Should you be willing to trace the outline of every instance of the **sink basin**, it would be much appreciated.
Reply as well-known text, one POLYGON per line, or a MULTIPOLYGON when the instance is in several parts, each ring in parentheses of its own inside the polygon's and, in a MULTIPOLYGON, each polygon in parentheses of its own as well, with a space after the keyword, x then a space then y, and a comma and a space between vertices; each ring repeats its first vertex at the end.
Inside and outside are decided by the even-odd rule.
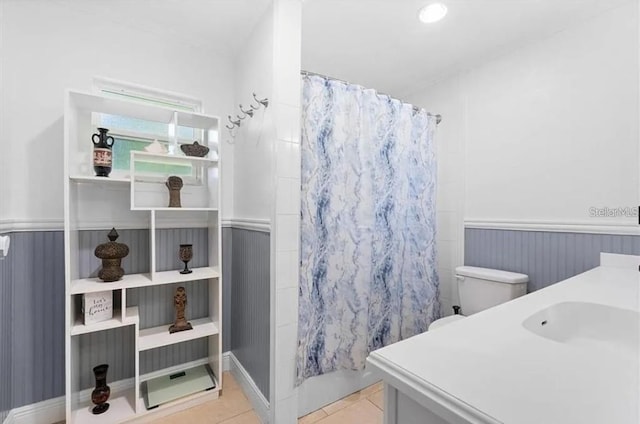
POLYGON ((633 359, 637 359, 640 352, 640 315, 637 311, 623 309, 600 304, 581 302, 563 302, 555 304, 532 315, 522 322, 524 327, 537 335, 553 341, 582 348, 605 349, 611 353, 633 359))

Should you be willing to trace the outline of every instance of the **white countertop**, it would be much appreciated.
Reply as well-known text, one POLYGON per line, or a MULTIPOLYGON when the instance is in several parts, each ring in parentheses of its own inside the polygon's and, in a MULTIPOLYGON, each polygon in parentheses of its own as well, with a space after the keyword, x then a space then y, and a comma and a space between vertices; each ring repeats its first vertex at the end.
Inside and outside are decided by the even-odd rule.
POLYGON ((454 411, 453 415, 447 411, 449 421, 459 423, 556 424, 638 424, 640 420, 640 358, 581 348, 543 338, 524 328, 522 322, 536 312, 556 303, 567 301, 596 303, 639 312, 640 298, 640 274, 636 263, 633 268, 599 267, 557 284, 430 332, 425 333, 373 352, 368 359, 368 367, 378 373, 387 382, 423 405, 454 411))

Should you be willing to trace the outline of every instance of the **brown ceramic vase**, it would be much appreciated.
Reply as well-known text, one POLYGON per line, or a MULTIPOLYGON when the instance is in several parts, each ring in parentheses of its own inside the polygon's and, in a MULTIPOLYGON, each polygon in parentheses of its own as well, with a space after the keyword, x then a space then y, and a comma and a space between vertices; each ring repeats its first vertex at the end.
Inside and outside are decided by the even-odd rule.
POLYGON ((92 409, 92 413, 95 415, 101 414, 107 411, 110 405, 107 402, 110 396, 110 388, 106 383, 106 379, 108 368, 108 364, 102 364, 93 368, 93 370, 96 382, 96 386, 91 395, 91 400, 96 406, 92 409))
POLYGON ((112 228, 108 235, 110 241, 99 245, 94 252, 95 256, 102 260, 102 269, 99 271, 98 276, 103 282, 112 282, 120 280, 124 274, 124 270, 121 266, 121 260, 128 255, 129 249, 127 245, 122 243, 117 243, 116 241, 119 236, 115 228, 112 228))

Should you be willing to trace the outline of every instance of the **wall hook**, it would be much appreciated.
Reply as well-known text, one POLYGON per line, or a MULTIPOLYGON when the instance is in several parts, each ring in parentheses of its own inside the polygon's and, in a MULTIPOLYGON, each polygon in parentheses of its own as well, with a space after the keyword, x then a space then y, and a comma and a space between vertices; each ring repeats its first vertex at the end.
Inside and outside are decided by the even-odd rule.
POLYGON ((240 104, 239 107, 242 113, 251 117, 253 117, 255 108, 254 110, 253 106, 251 106, 248 110, 244 110, 242 104, 240 104))
POLYGON ((255 93, 253 93, 253 97, 256 102, 260 104, 266 108, 268 107, 269 102, 268 98, 260 99, 258 99, 255 93))
POLYGON ((228 114, 228 119, 231 124, 236 127, 240 127, 241 123, 241 119, 238 119, 234 121, 230 114, 229 116, 228 114))

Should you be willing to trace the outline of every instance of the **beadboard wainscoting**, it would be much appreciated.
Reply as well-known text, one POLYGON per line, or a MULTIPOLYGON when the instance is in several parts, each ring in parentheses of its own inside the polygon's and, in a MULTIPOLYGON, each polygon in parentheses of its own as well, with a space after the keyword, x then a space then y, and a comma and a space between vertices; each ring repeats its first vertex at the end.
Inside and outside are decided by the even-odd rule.
MULTIPOLYGON (((12 409, 64 395, 64 236, 62 231, 11 232, 11 249, 9 255, 1 261, 2 341, 0 345, 1 365, 0 410, 12 409)), ((133 377, 133 327, 129 326, 80 336, 83 355, 80 359, 81 382, 84 389, 95 385, 92 367, 100 363, 108 363, 110 367, 108 375, 109 382, 133 377)), ((158 229, 156 238, 159 252, 168 251, 168 255, 160 255, 157 264, 158 270, 181 269, 183 265, 178 258, 178 244, 191 242, 194 246, 194 258, 190 265, 196 267, 206 265, 207 228, 184 229, 158 229)), ((141 327, 171 323, 174 318, 172 297, 176 284, 157 287, 136 289, 128 296, 127 305, 141 304, 141 327)), ((200 339, 164 348, 150 350, 141 356, 141 371, 145 373, 206 357, 208 353, 207 344, 200 339)), ((149 230, 121 230, 118 241, 130 246, 130 253, 123 261, 123 267, 127 273, 149 272, 149 230)), ((93 255, 96 245, 107 241, 107 230, 89 230, 80 232, 81 273, 83 277, 96 277, 101 261, 93 255)), ((192 320, 207 314, 207 286, 201 282, 191 282, 186 285, 189 296, 187 315, 192 320)))
POLYGON ((11 261, 7 258, 0 258, 0 322, 4 324, 0 326, 0 422, 3 422, 12 407, 12 401, 11 397, 12 389, 12 366, 11 337, 12 331, 10 325, 7 324, 11 322, 11 304, 12 294, 11 271, 11 261))
MULTIPOLYGON (((7 233, 12 237, 10 254, 0 261, 0 352, 0 423, 7 417, 11 410, 64 396, 64 235, 62 231, 30 231, 7 233)), ((226 227, 222 229, 223 279, 223 352, 232 350, 246 377, 253 380, 263 398, 269 399, 269 276, 270 236, 268 231, 226 227)), ((124 381, 134 376, 133 361, 127 359, 134 355, 132 326, 125 327, 79 336, 83 354, 80 365, 82 386, 89 389, 95 384, 91 368, 98 363, 110 363, 108 378, 109 382, 124 381)), ((157 252, 168 252, 157 256, 158 271, 183 268, 177 253, 179 243, 192 243, 194 251, 193 267, 204 266, 208 258, 198 253, 208 251, 207 228, 178 228, 174 229, 158 229, 156 234, 157 252)), ((174 319, 173 296, 176 284, 129 290, 127 306, 140 305, 140 327, 150 327, 170 322, 174 319)), ((189 363, 206 357, 208 353, 206 338, 146 351, 140 357, 141 373, 146 374, 182 363, 189 363)), ((149 272, 149 233, 147 229, 123 229, 117 242, 128 244, 131 253, 123 260, 123 267, 128 274, 149 272)), ((107 240, 107 230, 87 230, 80 233, 81 271, 82 277, 95 277, 100 268, 100 260, 94 256, 94 248, 107 240)), ((208 285, 202 281, 186 283, 189 299, 186 312, 190 320, 208 315, 208 285)))
POLYGON ((10 234, 11 240, 11 248, 8 255, 4 260, 10 262, 11 271, 9 278, 10 290, 9 321, 3 321, 2 326, 11 329, 9 339, 3 339, 3 344, 8 340, 11 350, 10 365, 12 369, 12 375, 9 384, 11 396, 11 408, 17 407, 64 395, 65 315, 65 297, 63 231, 54 232, 18 232, 10 234))
MULTIPOLYGON (((231 351, 242 365, 266 399, 270 399, 270 234, 266 232, 244 229, 232 228, 232 237, 225 237, 226 241, 231 243, 232 261, 231 273, 227 267, 226 275, 231 277, 232 285, 224 290, 230 293, 231 298, 227 308, 230 314, 228 321, 232 322, 228 331, 231 351)), ((229 231, 226 227, 223 231, 229 231)), ((230 249, 225 245, 226 250, 230 249)))
POLYGON ((574 233, 553 231, 532 231, 465 228, 465 265, 499 269, 527 274, 530 279, 527 290, 531 292, 543 288, 598 266, 601 252, 624 254, 640 255, 640 235, 574 233))

